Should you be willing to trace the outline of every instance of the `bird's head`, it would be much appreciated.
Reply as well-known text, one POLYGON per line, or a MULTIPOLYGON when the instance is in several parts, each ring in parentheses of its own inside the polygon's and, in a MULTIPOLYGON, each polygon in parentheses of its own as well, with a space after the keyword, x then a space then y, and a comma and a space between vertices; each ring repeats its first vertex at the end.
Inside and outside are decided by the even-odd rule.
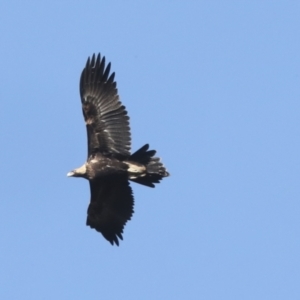
POLYGON ((73 170, 68 173, 67 174, 68 177, 86 177, 87 173, 86 175, 86 166, 85 164, 79 168, 73 170))

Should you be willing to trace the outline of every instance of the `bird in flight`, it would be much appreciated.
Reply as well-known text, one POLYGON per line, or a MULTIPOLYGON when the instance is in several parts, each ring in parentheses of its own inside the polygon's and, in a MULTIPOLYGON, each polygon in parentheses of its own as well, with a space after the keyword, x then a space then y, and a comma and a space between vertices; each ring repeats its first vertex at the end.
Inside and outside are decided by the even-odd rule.
POLYGON ((131 155, 131 139, 129 119, 125 106, 120 102, 114 73, 110 74, 111 64, 105 65, 105 58, 95 54, 88 58, 86 65, 82 72, 80 80, 80 94, 84 119, 86 124, 88 149, 87 161, 80 167, 68 173, 68 177, 83 177, 89 181, 91 198, 87 213, 87 225, 101 233, 112 245, 119 245, 119 239, 123 239, 123 230, 126 222, 130 220, 133 214, 134 200, 129 180, 152 188, 163 178, 169 175, 159 158, 155 156, 156 150, 149 150, 148 143, 131 155))

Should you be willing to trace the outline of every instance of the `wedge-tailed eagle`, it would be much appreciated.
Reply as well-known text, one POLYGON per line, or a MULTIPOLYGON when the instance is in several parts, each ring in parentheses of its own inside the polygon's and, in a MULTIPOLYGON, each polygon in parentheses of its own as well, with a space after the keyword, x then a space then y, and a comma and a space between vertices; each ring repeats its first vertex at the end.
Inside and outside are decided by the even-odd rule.
POLYGON ((89 181, 91 197, 87 213, 87 225, 101 233, 112 244, 119 245, 119 239, 123 239, 123 230, 126 222, 130 220, 133 214, 134 201, 132 190, 129 183, 131 181, 153 188, 163 178, 169 175, 159 158, 154 156, 157 151, 149 149, 149 144, 145 145, 131 155, 131 138, 128 113, 120 101, 115 80, 115 73, 110 74, 111 64, 105 65, 105 57, 93 54, 92 59, 88 58, 86 65, 82 72, 80 80, 80 92, 83 114, 87 131, 88 153, 86 162, 79 168, 69 172, 66 176, 83 177, 89 181))

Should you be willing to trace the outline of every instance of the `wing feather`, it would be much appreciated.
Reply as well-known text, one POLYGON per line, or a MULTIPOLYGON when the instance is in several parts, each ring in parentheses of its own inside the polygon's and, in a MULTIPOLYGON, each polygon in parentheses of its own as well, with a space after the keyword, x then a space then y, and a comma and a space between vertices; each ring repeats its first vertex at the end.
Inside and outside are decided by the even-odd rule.
POLYGON ((87 225, 101 233, 112 245, 114 244, 119 245, 119 239, 123 239, 122 233, 126 222, 130 220, 134 211, 133 212, 134 201, 131 188, 127 179, 128 178, 115 178, 103 179, 95 181, 90 181, 91 197, 91 201, 88 208, 87 225))
POLYGON ((129 120, 125 106, 120 102, 115 81, 114 80, 115 73, 110 74, 111 64, 109 63, 105 68, 105 57, 101 57, 99 53, 96 58, 95 53, 91 58, 89 57, 80 79, 80 91, 83 113, 87 129, 88 143, 88 157, 92 154, 98 152, 105 154, 115 154, 127 157, 130 155, 131 139, 129 120))

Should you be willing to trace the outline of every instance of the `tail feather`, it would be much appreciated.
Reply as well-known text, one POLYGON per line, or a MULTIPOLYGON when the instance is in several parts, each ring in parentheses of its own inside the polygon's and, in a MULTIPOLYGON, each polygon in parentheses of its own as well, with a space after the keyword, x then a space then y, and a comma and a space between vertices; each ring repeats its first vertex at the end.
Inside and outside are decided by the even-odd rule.
POLYGON ((147 151, 149 148, 149 144, 146 144, 130 156, 130 159, 133 161, 135 161, 145 165, 148 164, 151 159, 156 153, 156 151, 155 150, 151 150, 147 151))
POLYGON ((136 178, 130 180, 149 187, 155 187, 154 183, 159 183, 162 178, 165 177, 169 176, 169 174, 166 170, 166 169, 160 161, 160 158, 153 156, 157 153, 156 152, 155 150, 148 150, 149 148, 149 144, 146 144, 134 153, 131 155, 130 160, 137 162, 144 165, 146 168, 146 172, 147 172, 145 176, 136 178))

